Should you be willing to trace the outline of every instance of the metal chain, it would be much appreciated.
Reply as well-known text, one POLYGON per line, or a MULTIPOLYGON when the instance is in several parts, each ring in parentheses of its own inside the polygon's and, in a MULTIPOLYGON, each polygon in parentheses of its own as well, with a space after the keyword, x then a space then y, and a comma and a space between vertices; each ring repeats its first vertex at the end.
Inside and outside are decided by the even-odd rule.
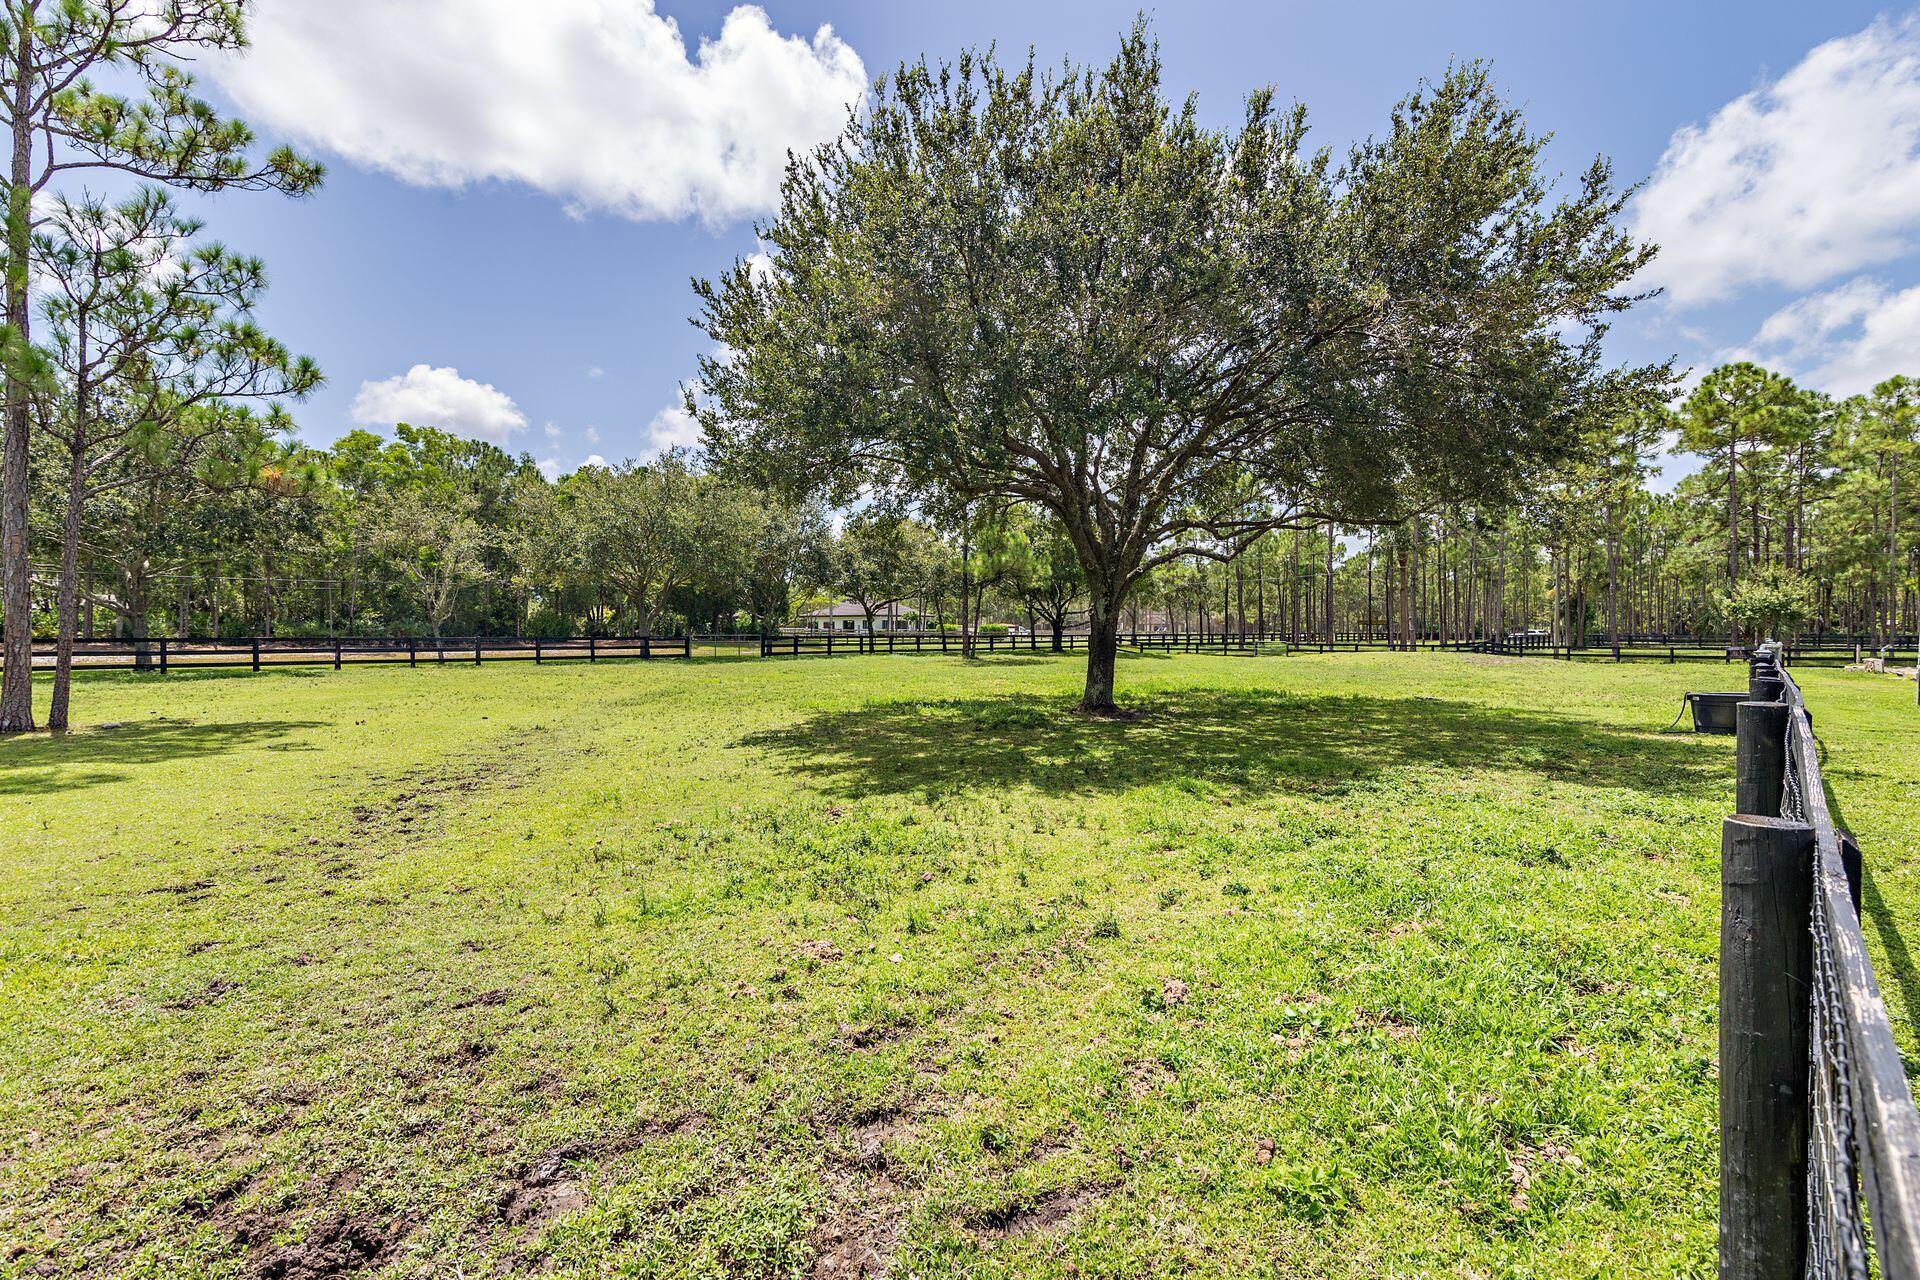
MULTIPOLYGON (((1859 1180, 1858 1118, 1853 1099, 1853 1070, 1840 991, 1828 897, 1816 888, 1843 870, 1826 866, 1827 853, 1817 850, 1811 927, 1813 971, 1811 998, 1811 1100, 1808 1147, 1808 1245, 1805 1275, 1811 1280, 1869 1280, 1868 1233, 1859 1180)), ((1803 777, 1802 761, 1811 758, 1813 743, 1800 740, 1808 732, 1802 714, 1790 716, 1780 816, 1795 821, 1808 822, 1807 791, 1819 781, 1803 777)), ((1797 686, 1786 676, 1784 697, 1795 714, 1804 711, 1797 686)))

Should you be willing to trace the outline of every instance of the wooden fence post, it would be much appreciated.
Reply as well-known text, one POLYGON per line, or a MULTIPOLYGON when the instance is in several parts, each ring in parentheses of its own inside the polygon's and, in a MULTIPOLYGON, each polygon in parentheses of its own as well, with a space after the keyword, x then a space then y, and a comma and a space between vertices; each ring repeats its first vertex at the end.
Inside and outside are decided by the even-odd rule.
POLYGON ((597 646, 595 634, 590 633, 588 637, 589 661, 593 662, 597 661, 597 646))
POLYGON ((168 670, 168 640, 164 637, 160 637, 158 644, 159 667, 161 674, 166 674, 168 670))
POLYGON ((409 667, 413 667, 417 665, 417 658, 416 643, 414 638, 408 636, 407 641, 407 650, 409 667))
POLYGON ((342 645, 340 639, 336 638, 333 641, 333 668, 337 671, 341 670, 342 666, 342 645))
POLYGON ((258 638, 252 638, 251 643, 251 670, 257 673, 261 667, 260 645, 258 638))
POLYGON ((1776 818, 1780 815, 1785 776, 1788 709, 1784 703, 1747 701, 1736 706, 1736 813, 1776 818))
POLYGON ((476 638, 474 645, 474 661, 475 665, 480 665, 482 660, 482 655, 481 651, 482 647, 480 638, 476 638))
POLYGON ((1807 1245, 1807 1144, 1810 1104, 1811 934, 1814 834, 1810 825, 1743 813, 1723 823, 1720 1036, 1721 1195, 1719 1245, 1720 1280, 1798 1280, 1803 1275, 1807 1245))
POLYGON ((541 643, 540 639, 536 637, 533 641, 534 657, 537 666, 543 662, 541 643))

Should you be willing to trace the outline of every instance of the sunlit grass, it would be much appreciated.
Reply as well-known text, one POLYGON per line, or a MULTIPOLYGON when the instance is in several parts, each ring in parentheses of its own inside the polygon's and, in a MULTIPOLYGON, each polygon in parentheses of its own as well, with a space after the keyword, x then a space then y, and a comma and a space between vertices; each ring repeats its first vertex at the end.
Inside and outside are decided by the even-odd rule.
MULTIPOLYGON (((845 1275, 870 1255, 901 1276, 1709 1275, 1712 1261, 1718 823, 1731 798, 1731 740, 1662 733, 1686 687, 1717 687, 1741 669, 1589 666, 1434 655, 1128 659, 1122 695, 1146 714, 1123 724, 1075 716, 1076 662, 1029 656, 377 670, 85 681, 76 703, 94 726, 67 739, 0 743, 0 1274, 237 1275, 348 1264, 408 1274, 845 1275)), ((1864 829, 1879 883, 1904 888, 1907 846, 1864 829)), ((1809 680, 1808 698, 1842 718, 1849 698, 1838 675, 1809 680)))

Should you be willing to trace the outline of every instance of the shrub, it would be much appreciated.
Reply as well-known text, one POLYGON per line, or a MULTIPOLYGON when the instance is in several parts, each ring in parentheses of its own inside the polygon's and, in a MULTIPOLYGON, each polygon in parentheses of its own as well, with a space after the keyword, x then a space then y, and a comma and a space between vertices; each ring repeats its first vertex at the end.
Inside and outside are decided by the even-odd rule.
POLYGON ((572 638, 574 631, 573 621, 565 615, 540 606, 531 612, 524 629, 524 634, 527 639, 555 640, 572 638))
POLYGON ((1751 636, 1791 641, 1812 619, 1815 608, 1815 585, 1812 579, 1796 571, 1768 565, 1737 584, 1725 602, 1726 615, 1751 636))

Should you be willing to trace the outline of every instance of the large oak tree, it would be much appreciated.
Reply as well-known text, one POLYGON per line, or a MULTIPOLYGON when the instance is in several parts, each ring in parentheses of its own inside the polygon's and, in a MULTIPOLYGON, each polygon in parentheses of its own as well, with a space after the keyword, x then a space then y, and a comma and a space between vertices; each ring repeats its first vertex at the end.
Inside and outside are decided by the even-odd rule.
POLYGON ((948 502, 1007 499, 1035 504, 1059 520, 1087 576, 1091 634, 1083 707, 1111 711, 1117 627, 1128 591, 1156 566, 1190 554, 1229 559, 1271 528, 1394 521, 1443 502, 1500 503, 1530 467, 1570 448, 1580 425, 1662 371, 1608 369, 1598 347, 1607 317, 1634 302, 1626 283, 1651 255, 1617 226, 1625 197, 1600 159, 1561 192, 1542 170, 1543 140, 1496 93, 1483 66, 1464 65, 1400 103, 1385 134, 1337 156, 1309 147, 1304 109, 1279 110, 1272 91, 1254 93, 1236 130, 1204 127, 1193 100, 1169 101, 1151 34, 1138 24, 1108 67, 1044 74, 969 52, 952 65, 904 65, 835 142, 790 163, 779 211, 760 231, 767 255, 697 287, 705 331, 722 345, 688 394, 718 464, 845 502, 864 489, 948 502))

